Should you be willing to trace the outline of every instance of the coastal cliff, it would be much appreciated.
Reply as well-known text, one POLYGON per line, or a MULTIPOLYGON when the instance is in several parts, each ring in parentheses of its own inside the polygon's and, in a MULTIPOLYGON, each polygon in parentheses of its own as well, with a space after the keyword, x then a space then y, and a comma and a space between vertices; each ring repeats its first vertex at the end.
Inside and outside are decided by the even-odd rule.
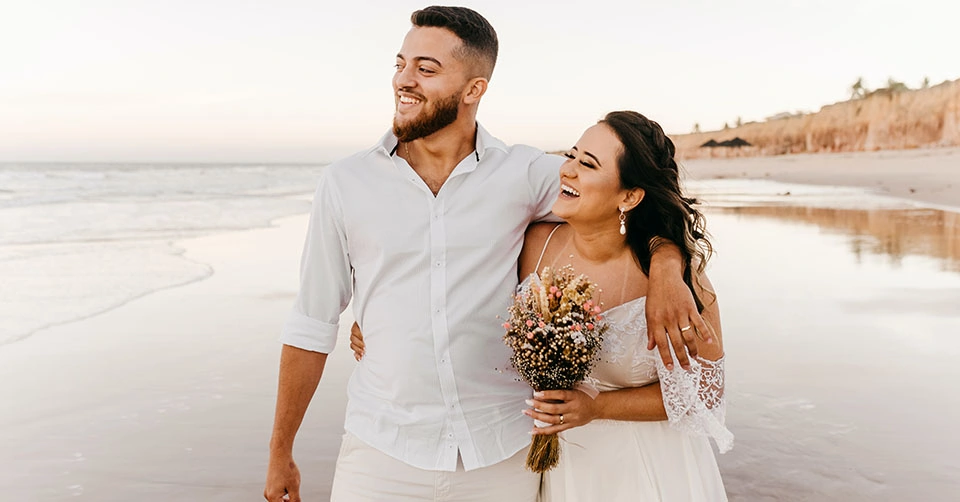
POLYGON ((819 112, 768 119, 764 122, 755 122, 724 130, 670 136, 677 147, 678 159, 763 156, 803 153, 842 152, 909 149, 929 147, 960 146, 960 79, 927 88, 914 90, 878 90, 865 97, 824 106, 819 112), (740 137, 751 145, 738 147, 702 147, 703 143, 729 141, 740 137))

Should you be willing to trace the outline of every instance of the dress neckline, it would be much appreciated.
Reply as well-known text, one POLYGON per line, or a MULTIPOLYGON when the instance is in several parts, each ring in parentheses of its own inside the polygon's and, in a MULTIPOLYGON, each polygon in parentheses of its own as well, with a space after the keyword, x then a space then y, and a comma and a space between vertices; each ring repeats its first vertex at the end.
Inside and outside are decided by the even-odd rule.
MULTIPOLYGON (((601 311, 601 315, 607 315, 608 313, 629 305, 643 301, 645 302, 647 295, 645 295, 627 301, 609 308, 607 308, 601 311)), ((530 282, 530 277, 535 276, 538 282, 540 281, 539 272, 533 272, 525 278, 520 284, 521 287, 529 282, 530 282)))
POLYGON ((606 309, 601 312, 602 315, 606 315, 610 312, 635 303, 640 303, 641 300, 645 301, 648 296, 644 295, 622 303, 612 307, 606 309))

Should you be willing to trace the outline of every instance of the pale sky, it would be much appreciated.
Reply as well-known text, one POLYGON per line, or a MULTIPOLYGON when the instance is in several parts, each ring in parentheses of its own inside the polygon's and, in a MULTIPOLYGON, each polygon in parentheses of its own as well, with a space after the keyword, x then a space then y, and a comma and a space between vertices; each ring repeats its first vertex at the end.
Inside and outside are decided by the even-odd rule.
MULTIPOLYGON (((82 0, 0 0, 0 161, 130 161, 319 162, 332 160, 373 144, 390 127, 393 108, 391 82, 395 57, 409 26, 409 13, 430 3, 405 1, 82 0)), ((759 120, 782 111, 811 111, 848 97, 850 85, 861 75, 872 89, 891 76, 916 88, 926 75, 933 84, 960 77, 960 59, 957 55, 960 3, 944 0, 887 1, 813 0, 790 2, 769 0, 553 1, 488 0, 460 2, 481 12, 496 28, 500 41, 500 58, 478 117, 483 126, 509 143, 527 143, 546 149, 568 148, 595 119, 614 109, 634 109, 661 123, 668 133, 689 132, 696 122, 705 130, 721 128, 724 122, 759 120)))

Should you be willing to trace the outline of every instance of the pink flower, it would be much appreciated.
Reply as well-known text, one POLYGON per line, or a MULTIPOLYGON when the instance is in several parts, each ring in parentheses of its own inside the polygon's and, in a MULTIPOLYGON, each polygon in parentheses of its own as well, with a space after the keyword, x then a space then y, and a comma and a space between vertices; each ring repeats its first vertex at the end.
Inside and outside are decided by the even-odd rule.
POLYGON ((534 336, 535 335, 531 332, 527 332, 526 335, 526 336, 528 339, 532 339, 534 336))
POLYGON ((562 292, 558 290, 558 291, 555 292, 555 296, 558 298, 560 298, 562 296, 562 292))
POLYGON ((581 325, 579 324, 574 324, 573 327, 573 329, 577 331, 581 331, 582 329, 581 325))
POLYGON ((593 323, 587 323, 586 325, 587 329, 592 330, 596 327, 595 326, 593 323))
POLYGON ((511 326, 509 322, 505 322, 504 324, 503 322, 503 328, 507 330, 510 330, 511 328, 511 326))
POLYGON ((549 290, 551 294, 552 293, 556 293, 558 292, 558 288, 555 286, 551 286, 549 290))
POLYGON ((599 314, 601 311, 600 307, 599 306, 595 306, 593 309, 593 311, 595 314, 599 314))
POLYGON ((526 322, 526 326, 529 327, 531 327, 535 324, 534 323, 533 321, 528 319, 526 322))
POLYGON ((539 329, 540 328, 544 328, 545 327, 545 323, 542 321, 541 320, 538 324, 539 329))

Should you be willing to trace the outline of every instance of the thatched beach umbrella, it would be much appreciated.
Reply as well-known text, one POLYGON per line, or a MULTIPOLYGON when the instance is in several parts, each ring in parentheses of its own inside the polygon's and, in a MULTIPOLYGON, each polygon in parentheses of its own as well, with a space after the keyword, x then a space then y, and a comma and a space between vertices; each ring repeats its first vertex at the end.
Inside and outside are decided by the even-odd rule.
POLYGON ((729 147, 733 147, 752 146, 749 142, 739 137, 734 137, 736 138, 719 143, 719 146, 729 147))
POLYGON ((719 143, 714 140, 715 139, 710 139, 710 140, 706 142, 699 146, 702 148, 704 147, 711 148, 719 146, 719 143))

